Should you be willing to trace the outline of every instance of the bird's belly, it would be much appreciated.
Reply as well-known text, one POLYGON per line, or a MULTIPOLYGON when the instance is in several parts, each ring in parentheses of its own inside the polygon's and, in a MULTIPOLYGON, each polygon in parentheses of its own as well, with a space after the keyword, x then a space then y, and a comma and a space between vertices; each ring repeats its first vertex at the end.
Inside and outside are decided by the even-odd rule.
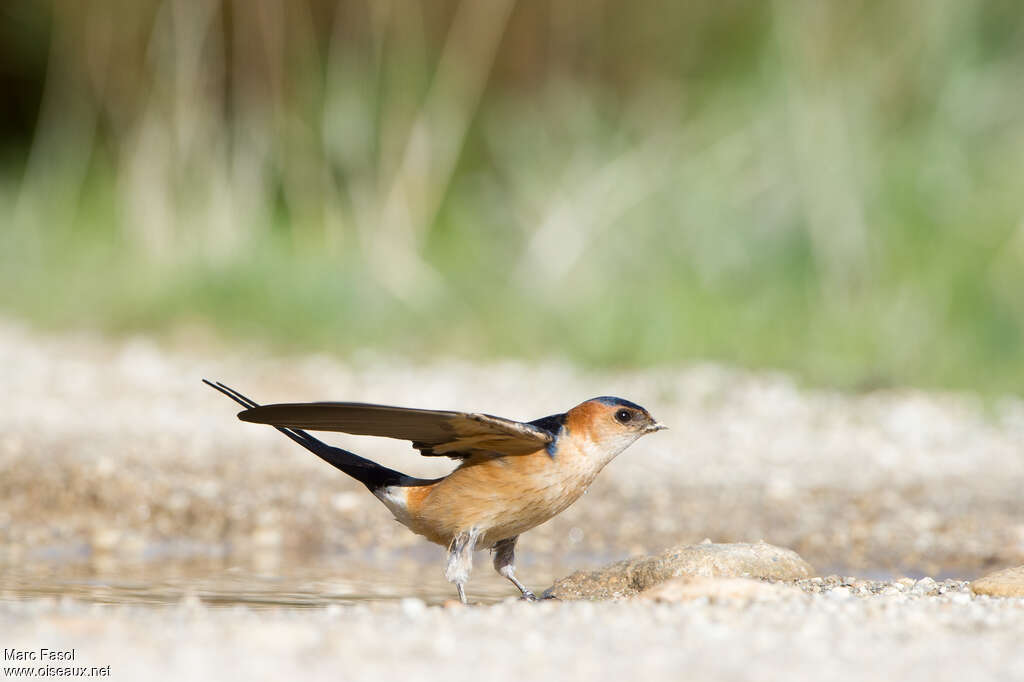
POLYGON ((486 548, 503 539, 515 536, 545 522, 568 507, 583 494, 594 478, 585 468, 573 467, 568 462, 555 462, 544 452, 542 457, 531 455, 490 461, 458 469, 450 476, 434 485, 418 505, 410 505, 408 526, 414 531, 436 542, 446 544, 457 534, 475 528, 480 532, 477 548, 486 548))
MULTIPOLYGON (((505 500, 505 504, 482 515, 475 523, 484 531, 478 543, 479 547, 486 548, 503 539, 516 536, 546 522, 563 511, 582 495, 583 491, 571 488, 559 492, 557 489, 527 493, 505 500)), ((474 520, 467 519, 472 526, 474 520)))

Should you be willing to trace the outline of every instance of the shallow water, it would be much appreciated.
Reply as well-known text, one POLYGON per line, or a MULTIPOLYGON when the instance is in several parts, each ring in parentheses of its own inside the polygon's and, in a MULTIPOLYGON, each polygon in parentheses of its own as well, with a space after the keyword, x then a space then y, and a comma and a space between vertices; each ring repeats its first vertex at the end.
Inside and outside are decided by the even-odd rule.
MULTIPOLYGON (((372 601, 386 601, 414 597, 435 605, 457 597, 453 586, 445 581, 440 553, 433 562, 404 553, 373 557, 274 554, 246 556, 164 557, 158 560, 123 560, 100 556, 74 560, 63 557, 0 564, 0 600, 67 598, 97 604, 163 605, 194 602, 217 607, 243 606, 253 608, 304 608, 372 601)), ((518 595, 517 589, 492 571, 489 554, 478 552, 467 593, 472 602, 492 603, 518 595)), ((556 578, 576 569, 527 560, 518 567, 519 577, 537 593, 547 588, 556 578)))
MULTIPOLYGON (((392 554, 371 559, 348 556, 258 554, 246 556, 189 557, 142 561, 115 560, 108 557, 91 557, 85 560, 37 560, 16 565, 0 563, 0 602, 39 599, 66 599, 95 604, 123 604, 157 606, 197 603, 212 607, 281 608, 316 608, 339 604, 393 601, 414 597, 434 606, 456 598, 455 588, 444 580, 442 561, 429 562, 417 555, 392 554)), ((488 604, 519 596, 514 587, 492 571, 488 553, 478 553, 467 593, 472 602, 488 604)), ((605 561, 577 559, 572 565, 527 561, 518 570, 520 576, 538 595, 558 578, 581 568, 595 567, 605 561)), ((890 580, 903 575, 920 578, 922 573, 856 572, 834 568, 826 574, 852 575, 878 580, 890 580)))
MULTIPOLYGON (((132 556, 91 551, 86 545, 62 544, 39 547, 0 559, 0 600, 67 599, 96 604, 168 605, 198 602, 212 607, 283 608, 312 608, 332 605, 399 600, 414 597, 435 605, 456 598, 455 588, 443 578, 444 549, 423 543, 400 550, 373 549, 330 554, 281 550, 250 550, 178 540, 152 544, 132 556)), ((553 557, 549 554, 525 551, 518 558, 517 574, 538 595, 557 579, 578 570, 594 569, 626 557, 588 552, 572 552, 553 557)), ((466 591, 472 602, 493 603, 520 595, 516 589, 492 570, 490 552, 475 553, 474 569, 466 591)), ((845 566, 817 566, 819 575, 835 574, 886 581, 904 576, 919 578, 927 573, 909 565, 904 571, 851 569, 845 566)), ((930 575, 937 579, 978 577, 952 567, 930 575)))

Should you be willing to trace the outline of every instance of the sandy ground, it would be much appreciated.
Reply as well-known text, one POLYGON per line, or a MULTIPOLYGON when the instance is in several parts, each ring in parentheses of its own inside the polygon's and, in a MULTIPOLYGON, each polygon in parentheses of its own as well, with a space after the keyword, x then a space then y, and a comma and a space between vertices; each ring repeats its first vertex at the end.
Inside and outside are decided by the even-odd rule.
POLYGON ((739 680, 1018 680, 1024 678, 1024 604, 1019 600, 973 600, 961 591, 939 596, 832 597, 832 592, 748 605, 694 602, 662 605, 633 602, 506 603, 482 608, 428 608, 416 599, 366 606, 336 606, 311 610, 212 609, 190 604, 160 609, 30 603, 7 606, 0 614, 0 627, 7 632, 5 647, 76 649, 76 665, 111 666, 111 679, 442 680, 739 680))
MULTIPOLYGON (((81 665, 111 665, 113 679, 221 679, 241 673, 254 678, 354 679, 401 674, 416 679, 508 678, 611 679, 626 675, 727 679, 812 677, 819 679, 1019 679, 1024 677, 1024 601, 980 598, 954 586, 941 593, 860 594, 831 590, 771 603, 694 602, 660 605, 629 603, 531 605, 499 601, 511 593, 480 554, 469 592, 490 605, 457 610, 436 607, 449 593, 440 575, 440 550, 407 533, 363 489, 273 431, 236 421, 234 404, 201 384, 202 377, 218 378, 260 402, 337 399, 474 410, 527 420, 561 411, 592 395, 615 394, 640 402, 672 429, 642 440, 613 462, 579 503, 521 540, 520 576, 538 590, 566 572, 708 538, 719 542, 764 541, 798 550, 819 572, 890 580, 902 576, 968 579, 1024 560, 1024 402, 1009 398, 984 402, 969 395, 890 391, 854 395, 801 388, 784 376, 698 366, 613 374, 581 372, 566 364, 408 365, 369 355, 349 363, 318 356, 285 359, 252 346, 232 351, 212 343, 160 346, 142 338, 110 341, 87 335, 41 335, 9 321, 0 323, 3 369, 0 426, 0 621, 5 648, 76 647, 81 665)), ((411 474, 439 475, 451 464, 420 458, 402 442, 329 435, 326 439, 411 474)))

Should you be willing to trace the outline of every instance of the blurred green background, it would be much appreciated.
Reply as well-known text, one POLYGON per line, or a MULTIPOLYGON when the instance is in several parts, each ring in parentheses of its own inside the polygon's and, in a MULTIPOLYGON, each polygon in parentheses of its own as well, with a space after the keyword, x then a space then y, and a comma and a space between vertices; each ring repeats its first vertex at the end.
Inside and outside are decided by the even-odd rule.
POLYGON ((291 349, 348 353, 364 347, 417 359, 435 356, 566 358, 585 366, 628 367, 707 360, 787 370, 812 383, 864 388, 900 384, 1018 392, 1024 384, 1024 16, 1017 0, 697 2, 449 2, 286 0, 111 0, 92 2, 6 0, 0 7, 0 311, 45 327, 179 333, 208 328, 227 339, 260 339, 291 349))

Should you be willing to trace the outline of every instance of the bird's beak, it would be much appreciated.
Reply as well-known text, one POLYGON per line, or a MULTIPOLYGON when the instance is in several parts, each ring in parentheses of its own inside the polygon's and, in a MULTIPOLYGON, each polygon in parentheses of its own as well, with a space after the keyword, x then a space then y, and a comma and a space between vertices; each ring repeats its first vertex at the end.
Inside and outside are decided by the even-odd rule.
POLYGON ((664 430, 668 428, 667 426, 659 422, 656 422, 645 427, 645 433, 652 433, 657 431, 664 430))

